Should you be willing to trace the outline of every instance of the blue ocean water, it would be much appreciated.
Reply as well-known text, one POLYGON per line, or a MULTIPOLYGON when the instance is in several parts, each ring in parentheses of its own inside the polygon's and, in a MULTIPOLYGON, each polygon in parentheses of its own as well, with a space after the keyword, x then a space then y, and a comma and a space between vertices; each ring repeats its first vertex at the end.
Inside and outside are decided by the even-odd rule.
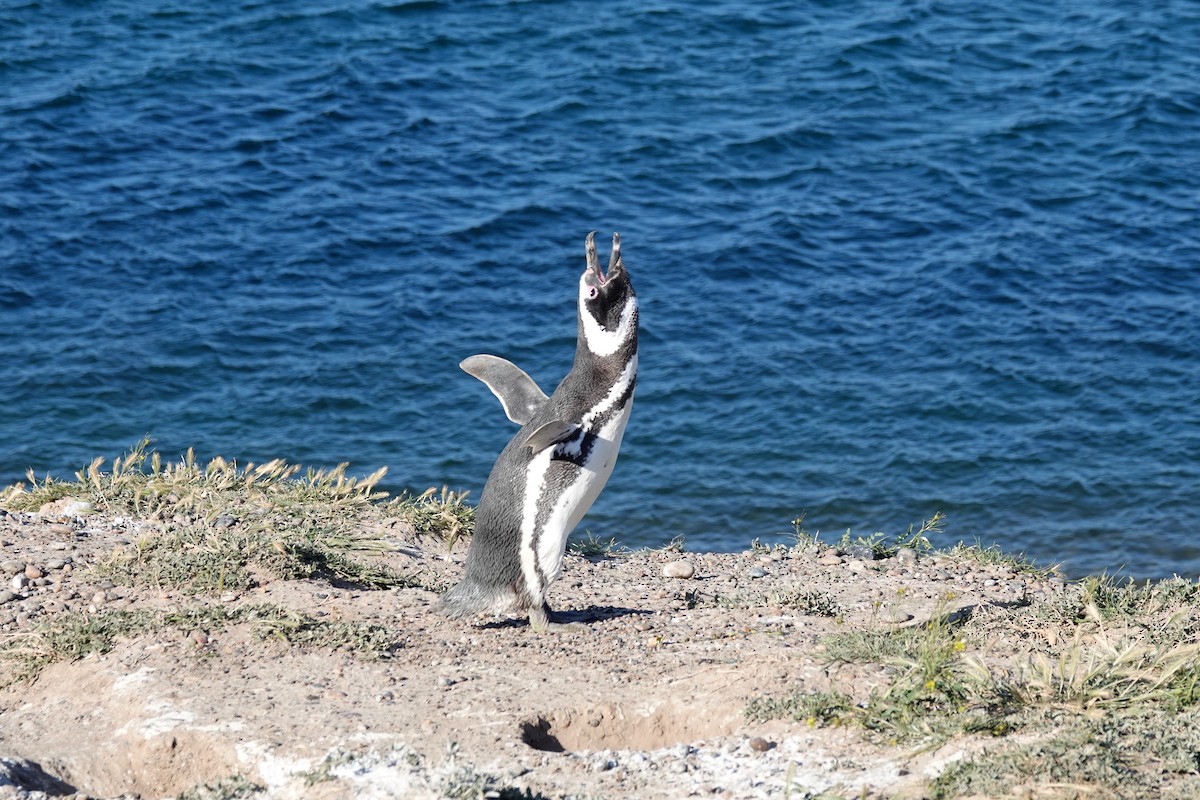
POLYGON ((387 464, 391 491, 446 485, 479 493, 493 459, 514 430, 487 389, 456 369, 463 356, 490 351, 515 360, 550 390, 572 364, 575 292, 587 231, 620 231, 642 314, 640 387, 619 465, 583 528, 637 547, 684 536, 690 549, 736 550, 785 530, 799 512, 822 535, 897 533, 940 510, 949 518, 941 545, 977 538, 1078 574, 1121 569, 1141 577, 1200 572, 1200 8, 1193 2, 822 0, 818 2, 456 2, 136 0, 33 2, 0 2, 0 486, 22 479, 27 468, 66 477, 97 455, 117 455, 148 433, 163 454, 225 455, 242 463, 280 457, 315 467, 347 461, 362 475, 387 464))

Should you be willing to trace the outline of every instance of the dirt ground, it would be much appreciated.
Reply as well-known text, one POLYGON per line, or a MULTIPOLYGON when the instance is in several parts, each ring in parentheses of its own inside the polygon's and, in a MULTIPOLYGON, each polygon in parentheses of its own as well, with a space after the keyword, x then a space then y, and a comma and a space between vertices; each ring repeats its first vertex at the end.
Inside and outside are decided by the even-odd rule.
MULTIPOLYGON (((830 663, 822 655, 822 637, 835 631, 921 624, 934 616, 1054 593, 1062 581, 910 550, 885 560, 856 559, 824 544, 710 555, 668 549, 609 557, 570 555, 549 599, 565 622, 538 636, 523 619, 450 621, 432 612, 437 593, 417 588, 374 590, 317 580, 261 580, 253 588, 211 596, 114 585, 90 568, 117 549, 134 547, 151 522, 99 515, 71 516, 60 508, 43 513, 0 513, 0 637, 38 649, 38 633, 63 615, 207 606, 278 605, 327 620, 374 623, 391 632, 397 645, 386 658, 253 636, 247 624, 184 630, 163 628, 120 639, 111 651, 48 664, 33 680, 17 680, 0 691, 0 797, 82 796, 335 798, 350 797, 807 797, 922 797, 930 777, 973 746, 968 740, 929 749, 875 746, 855 729, 786 722, 752 723, 744 712, 750 700, 799 688, 851 687, 859 695, 886 679, 880 667, 830 663)), ((447 559, 445 548, 396 530, 389 565, 431 587, 449 585, 461 570, 465 542, 447 559)), ((0 664, 11 681, 16 666, 0 664)))

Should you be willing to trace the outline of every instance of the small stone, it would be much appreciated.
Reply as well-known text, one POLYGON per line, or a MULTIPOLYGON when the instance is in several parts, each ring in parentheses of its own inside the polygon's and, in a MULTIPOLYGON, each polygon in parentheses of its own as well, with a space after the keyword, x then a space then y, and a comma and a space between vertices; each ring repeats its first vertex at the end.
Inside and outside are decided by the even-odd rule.
POLYGON ((64 559, 59 558, 47 559, 46 566, 48 570, 60 570, 64 568, 67 563, 64 559))
POLYGON ((29 582, 28 578, 24 573, 20 573, 13 576, 11 580, 11 586, 14 591, 19 591, 27 586, 29 582))
POLYGON ((91 599, 91 604, 98 606, 102 605, 108 601, 109 597, 106 591, 101 590, 95 593, 91 599))
POLYGON ((208 644, 209 640, 208 636, 203 630, 197 630, 192 632, 190 638, 198 647, 202 647, 208 644))
POLYGON ((6 560, 0 564, 0 571, 7 575, 14 575, 23 571, 26 566, 24 562, 15 560, 6 560))
POLYGON ((900 548, 896 553, 895 558, 902 563, 909 564, 915 564, 919 559, 919 554, 914 548, 900 548))
POLYGON ((0 605, 5 604, 17 599, 18 595, 11 591, 7 590, 0 591, 0 605))
POLYGON ((874 560, 875 556, 873 548, 868 544, 862 543, 858 543, 847 547, 844 553, 848 558, 866 561, 874 560))
POLYGON ((689 579, 695 574, 695 566, 690 560, 678 560, 664 565, 662 571, 663 576, 668 578, 689 579))
POLYGON ((76 517, 85 516, 92 513, 94 507, 90 502, 76 498, 66 497, 47 503, 40 507, 38 513, 42 515, 61 517, 76 517))
POLYGON ((844 560, 833 550, 828 550, 818 561, 818 563, 825 566, 836 566, 842 564, 844 560))
POLYGON ((849 572, 860 573, 867 571, 867 565, 862 560, 852 559, 847 563, 846 567, 849 572))
POLYGON ((44 572, 39 568, 31 564, 25 567, 24 572, 25 576, 31 580, 42 578, 44 576, 44 572))
POLYGON ((759 566, 755 566, 750 569, 748 573, 750 578, 754 579, 766 577, 769 573, 763 568, 759 566))
POLYGON ((610 771, 617 766, 616 761, 611 758, 607 753, 599 753, 592 757, 591 765, 591 769, 596 772, 610 771))
POLYGON ((767 752, 775 745, 762 737, 752 737, 748 743, 750 748, 757 752, 767 752))

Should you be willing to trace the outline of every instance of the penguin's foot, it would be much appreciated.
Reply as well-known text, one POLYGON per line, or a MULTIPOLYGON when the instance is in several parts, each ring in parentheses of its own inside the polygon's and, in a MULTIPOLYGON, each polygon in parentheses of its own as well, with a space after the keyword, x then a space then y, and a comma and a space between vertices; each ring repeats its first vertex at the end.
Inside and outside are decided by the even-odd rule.
POLYGON ((532 630, 536 633, 548 633, 550 620, 553 613, 546 602, 539 608, 531 608, 529 612, 529 619, 532 630))
POLYGON ((572 621, 554 612, 547 604, 543 604, 542 608, 530 611, 530 622, 531 628, 535 633, 578 632, 587 628, 578 621, 572 621))

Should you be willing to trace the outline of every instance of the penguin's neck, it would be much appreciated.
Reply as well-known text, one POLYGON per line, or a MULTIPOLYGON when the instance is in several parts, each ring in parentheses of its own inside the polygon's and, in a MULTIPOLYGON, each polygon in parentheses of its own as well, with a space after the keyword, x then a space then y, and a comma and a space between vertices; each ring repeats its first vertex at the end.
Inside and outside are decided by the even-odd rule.
POLYGON ((636 351, 636 344, 638 329, 638 307, 636 295, 630 293, 625 302, 615 328, 611 330, 606 328, 588 312, 581 297, 578 307, 577 363, 580 356, 586 352, 599 359, 625 354, 625 358, 618 358, 623 362, 628 360, 629 354, 636 351))
POLYGON ((577 342, 573 370, 577 374, 599 374, 616 379, 623 371, 628 362, 637 355, 637 333, 635 312, 633 326, 624 339, 615 347, 604 346, 598 354, 581 321, 577 342))

